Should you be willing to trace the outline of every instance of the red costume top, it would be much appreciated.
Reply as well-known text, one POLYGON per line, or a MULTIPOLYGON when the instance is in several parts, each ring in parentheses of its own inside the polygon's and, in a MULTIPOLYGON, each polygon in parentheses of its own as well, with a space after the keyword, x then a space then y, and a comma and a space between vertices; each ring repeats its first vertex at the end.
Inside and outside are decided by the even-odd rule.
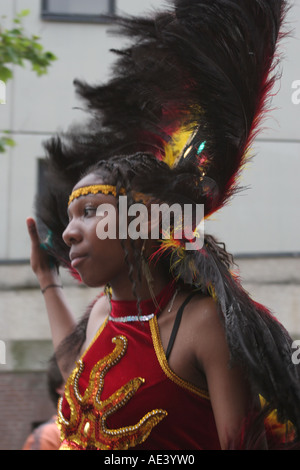
MULTIPOLYGON (((211 404, 206 391, 201 390, 181 379, 169 368, 161 342, 154 304, 152 300, 141 301, 143 318, 137 319, 136 301, 112 301, 112 312, 79 362, 67 382, 64 396, 60 403, 58 422, 61 430, 62 440, 61 449, 77 449, 122 450, 127 448, 154 450, 186 450, 219 449, 220 447, 211 404)), ((174 292, 168 284, 157 298, 160 308, 166 306, 174 292)))

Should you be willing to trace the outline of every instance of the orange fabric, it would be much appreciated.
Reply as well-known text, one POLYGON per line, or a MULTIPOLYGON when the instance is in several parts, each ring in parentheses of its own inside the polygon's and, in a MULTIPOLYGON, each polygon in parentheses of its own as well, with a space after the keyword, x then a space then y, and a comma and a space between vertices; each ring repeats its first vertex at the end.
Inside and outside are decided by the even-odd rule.
POLYGON ((61 442, 60 436, 60 432, 56 423, 56 415, 47 422, 43 424, 36 428, 33 432, 27 439, 24 445, 22 450, 58 450, 60 446, 61 442))

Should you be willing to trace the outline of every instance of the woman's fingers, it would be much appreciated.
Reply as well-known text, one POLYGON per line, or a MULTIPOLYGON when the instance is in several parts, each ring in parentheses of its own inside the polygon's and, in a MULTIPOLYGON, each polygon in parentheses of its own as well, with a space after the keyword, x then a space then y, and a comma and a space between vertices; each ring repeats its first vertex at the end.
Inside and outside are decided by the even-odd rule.
POLYGON ((52 270, 53 266, 53 262, 51 262, 51 259, 45 249, 45 247, 41 242, 37 228, 36 222, 33 218, 29 217, 26 221, 28 231, 31 241, 31 266, 34 272, 38 277, 42 275, 48 274, 52 270))
POLYGON ((28 232, 31 239, 33 245, 37 247, 39 247, 40 243, 40 240, 36 225, 35 220, 32 218, 27 218, 26 220, 28 232))

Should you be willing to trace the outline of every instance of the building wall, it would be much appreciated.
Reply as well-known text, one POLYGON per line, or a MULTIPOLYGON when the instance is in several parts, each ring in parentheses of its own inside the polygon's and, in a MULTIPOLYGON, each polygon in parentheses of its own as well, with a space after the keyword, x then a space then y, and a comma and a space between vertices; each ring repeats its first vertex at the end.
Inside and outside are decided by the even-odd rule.
MULTIPOLYGON (((94 83, 108 78, 113 56, 109 49, 121 47, 122 40, 109 33, 113 25, 59 23, 42 21, 40 17, 40 0, 2 0, 1 9, 7 16, 7 25, 15 13, 27 7, 32 12, 25 20, 26 29, 41 36, 45 48, 54 52, 58 58, 45 77, 36 77, 29 68, 23 69, 15 67, 14 80, 8 84, 6 105, 1 106, 1 129, 11 129, 18 145, 0 157, 0 208, 4 223, 0 227, 0 259, 9 260, 27 259, 29 250, 24 217, 33 213, 33 203, 37 185, 37 159, 43 156, 42 142, 52 133, 61 129, 66 130, 70 123, 80 121, 86 117, 78 108, 80 104, 76 98, 72 84, 75 77, 94 83)), ((255 157, 241 176, 241 184, 249 188, 236 197, 228 208, 224 209, 208 224, 209 228, 226 241, 231 250, 237 253, 283 253, 300 252, 299 241, 300 219, 297 215, 297 205, 300 200, 300 188, 294 175, 300 171, 299 122, 300 104, 291 100, 300 96, 292 87, 300 78, 300 0, 294 0, 294 5, 289 14, 289 28, 293 28, 292 36, 283 40, 281 48, 283 55, 282 67, 283 71, 282 78, 277 87, 278 93, 272 103, 273 110, 263 125, 264 129, 255 143, 253 150, 255 157), (239 230, 231 230, 238 224, 239 230)), ((120 11, 133 12, 148 11, 150 5, 160 6, 165 4, 158 0, 128 1, 120 0, 116 3, 120 11)))
MULTIPOLYGON (((42 142, 58 130, 66 130, 70 123, 84 119, 72 85, 74 77, 97 83, 108 78, 113 56, 108 49, 122 47, 121 39, 109 34, 110 25, 45 22, 40 17, 40 0, 1 0, 0 14, 6 15, 7 28, 16 12, 29 8, 32 14, 24 20, 27 31, 41 36, 43 45, 59 57, 46 76, 37 78, 29 68, 14 70, 14 79, 8 84, 6 104, 0 107, 0 129, 10 129, 18 145, 4 154, 0 154, 0 298, 0 339, 5 347, 5 361, 0 361, 0 449, 17 449, 21 447, 33 423, 47 419, 52 410, 48 397, 45 376, 47 361, 52 353, 51 337, 41 294, 28 262, 30 249, 25 223, 26 217, 34 214, 34 199, 37 188, 38 159, 43 157, 42 142)), ((299 215, 300 191, 297 176, 300 172, 300 106, 293 83, 300 79, 300 0, 295 0, 288 18, 294 34, 284 40, 282 46, 284 57, 282 64, 283 73, 277 94, 272 103, 273 110, 253 148, 254 159, 247 167, 241 178, 241 184, 249 188, 235 197, 231 203, 206 223, 206 229, 225 242, 228 249, 236 255, 243 283, 254 298, 270 307, 295 338, 300 338, 300 238, 300 219, 299 215)), ((64 290, 78 319, 89 302, 96 294, 95 290, 78 286, 67 274, 63 273, 64 290)), ((117 9, 129 13, 137 13, 166 4, 161 0, 117 0, 117 9)))
POLYGON ((27 371, 23 372, 17 372, 3 372, 0 376, 0 436, 0 446, 1 450, 21 450, 27 438, 38 424, 48 421, 54 415, 56 410, 49 397, 47 386, 46 375, 44 371, 38 372, 27 371))

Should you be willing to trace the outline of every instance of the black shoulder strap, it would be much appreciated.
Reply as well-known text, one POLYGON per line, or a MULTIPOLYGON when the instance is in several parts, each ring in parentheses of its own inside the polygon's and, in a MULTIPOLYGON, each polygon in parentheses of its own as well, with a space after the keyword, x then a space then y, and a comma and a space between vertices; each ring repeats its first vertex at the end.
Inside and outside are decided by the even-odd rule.
POLYGON ((197 292, 192 292, 185 300, 178 310, 170 337, 166 352, 166 359, 168 360, 169 357, 173 347, 177 334, 181 321, 184 309, 188 303, 196 293, 197 292))

